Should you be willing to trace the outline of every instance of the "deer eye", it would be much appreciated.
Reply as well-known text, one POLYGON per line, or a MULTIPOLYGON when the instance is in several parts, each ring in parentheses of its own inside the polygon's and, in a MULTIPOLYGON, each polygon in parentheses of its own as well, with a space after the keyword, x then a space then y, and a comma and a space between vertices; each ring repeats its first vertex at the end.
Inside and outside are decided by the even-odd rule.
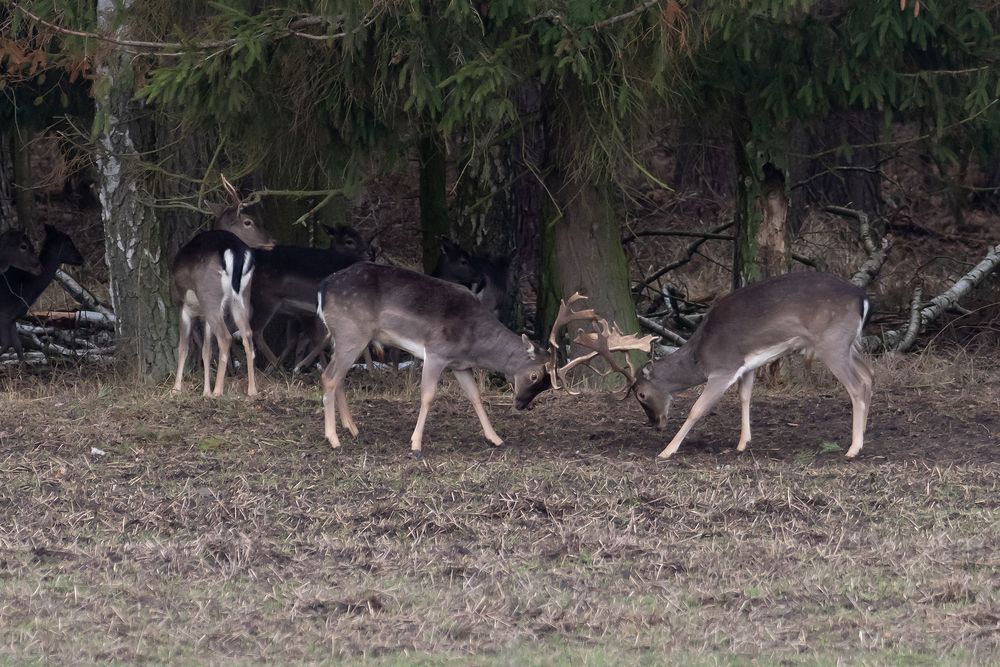
POLYGON ((638 398, 641 400, 645 400, 646 396, 645 393, 640 391, 639 393, 638 391, 638 398))
POLYGON ((20 247, 20 250, 25 251, 29 250, 27 244, 22 243, 20 247))
POLYGON ((355 241, 352 239, 348 239, 345 243, 347 246, 352 247, 355 245, 355 241))
POLYGON ((538 377, 538 373, 536 372, 532 372, 529 379, 531 383, 537 381, 538 377))

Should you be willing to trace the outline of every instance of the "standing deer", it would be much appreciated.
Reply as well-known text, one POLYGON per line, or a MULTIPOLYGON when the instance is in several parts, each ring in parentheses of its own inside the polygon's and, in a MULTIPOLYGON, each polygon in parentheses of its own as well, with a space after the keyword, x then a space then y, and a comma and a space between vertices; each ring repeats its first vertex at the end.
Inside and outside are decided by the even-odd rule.
POLYGON ((299 324, 310 340, 317 356, 321 352, 327 336, 317 315, 317 295, 320 282, 329 275, 368 257, 369 245, 357 231, 351 227, 344 225, 336 227, 324 226, 330 236, 330 248, 326 249, 280 245, 256 255, 256 277, 251 286, 253 316, 252 321, 255 342, 271 365, 278 366, 295 345, 297 338, 286 328, 289 339, 280 358, 275 355, 264 338, 266 328, 275 316, 284 315, 299 324))
POLYGON ((0 234, 0 275, 12 267, 37 275, 41 272, 42 268, 29 239, 24 233, 14 230, 10 230, 0 234))
POLYGON ((442 237, 440 246, 441 256, 431 276, 466 286, 494 315, 499 317, 508 293, 510 257, 492 258, 484 254, 473 254, 447 238, 442 237))
POLYGON ((251 309, 249 292, 254 268, 254 248, 271 248, 275 242, 254 219, 243 212, 243 204, 234 186, 223 177, 223 184, 232 201, 229 205, 215 205, 211 207, 216 216, 216 229, 200 233, 180 249, 171 267, 174 304, 180 309, 180 331, 177 372, 173 392, 181 392, 184 372, 194 320, 200 318, 204 320, 204 333, 202 339, 202 357, 204 368, 203 395, 210 395, 211 338, 213 333, 220 349, 213 397, 222 395, 232 337, 225 319, 228 314, 239 328, 247 360, 248 376, 248 397, 257 394, 255 379, 253 336, 250 323, 251 309))
POLYGON ((673 394, 690 387, 707 384, 678 432, 658 457, 663 460, 673 455, 696 422, 708 412, 730 386, 738 382, 742 409, 741 431, 736 450, 742 452, 750 441, 749 409, 755 369, 777 358, 796 352, 819 358, 845 387, 852 401, 853 413, 852 442, 846 457, 854 458, 862 449, 867 416, 872 394, 872 371, 859 352, 857 346, 861 331, 870 311, 870 303, 864 291, 834 275, 822 273, 794 273, 773 278, 738 290, 720 300, 711 308, 694 334, 679 350, 644 369, 643 377, 632 387, 652 426, 662 429, 665 425, 673 394))
POLYGON ((41 295, 52 281, 61 264, 80 265, 85 260, 70 237, 49 225, 45 225, 45 238, 39 256, 41 271, 38 275, 13 268, 0 276, 0 355, 12 345, 20 361, 24 359, 22 344, 17 333, 16 321, 27 313, 30 307, 41 295))
MULTIPOLYGON (((551 386, 558 373, 554 359, 546 361, 544 352, 524 335, 519 336, 502 325, 466 288, 401 268, 361 262, 330 276, 320 286, 319 311, 335 342, 334 357, 323 373, 325 434, 331 446, 337 448, 340 444, 336 429, 337 411, 343 426, 354 436, 359 434, 348 407, 343 383, 349 369, 370 342, 398 347, 423 360, 420 412, 411 439, 411 454, 421 457, 424 424, 441 375, 446 369, 450 369, 472 404, 487 439, 496 447, 505 444, 493 428, 484 409, 472 370, 478 367, 502 372, 513 383, 515 408, 525 410, 538 394, 551 386)), ((553 329, 577 319, 595 319, 592 311, 571 312, 564 303, 553 329)))

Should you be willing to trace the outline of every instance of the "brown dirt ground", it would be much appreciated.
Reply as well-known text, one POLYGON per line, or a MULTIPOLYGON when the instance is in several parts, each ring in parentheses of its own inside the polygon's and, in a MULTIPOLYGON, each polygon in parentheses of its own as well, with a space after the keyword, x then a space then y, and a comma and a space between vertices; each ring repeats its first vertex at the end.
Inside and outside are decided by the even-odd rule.
MULTIPOLYGON (((128 386, 107 371, 0 379, 0 662, 349 662, 362 655, 383 663, 603 664, 668 659, 698 664, 788 661, 805 664, 983 662, 1000 651, 1000 456, 1000 372, 980 360, 881 359, 867 445, 857 462, 843 458, 849 436, 849 402, 827 376, 758 391, 753 410, 754 440, 745 456, 732 452, 739 431, 736 398, 730 395, 694 432, 670 465, 652 463, 669 435, 644 428, 637 406, 600 395, 542 395, 534 411, 515 413, 503 392, 490 392, 487 403, 497 430, 515 446, 502 453, 489 449, 464 399, 449 385, 433 407, 427 428, 423 463, 406 457, 417 405, 407 382, 352 376, 350 399, 362 432, 335 453, 322 440, 320 396, 313 383, 270 379, 258 401, 244 399, 238 379, 221 401, 128 386)), ((690 391, 674 409, 673 430, 696 393, 690 391)))

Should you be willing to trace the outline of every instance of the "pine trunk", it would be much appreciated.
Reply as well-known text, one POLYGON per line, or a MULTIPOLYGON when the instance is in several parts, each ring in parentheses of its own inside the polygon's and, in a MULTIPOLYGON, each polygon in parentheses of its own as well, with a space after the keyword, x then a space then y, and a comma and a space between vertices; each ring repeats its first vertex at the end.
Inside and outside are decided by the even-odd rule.
MULTIPOLYGON (((582 185, 553 182, 551 188, 561 208, 561 215, 554 211, 553 219, 545 225, 542 240, 538 293, 538 331, 547 334, 558 310, 560 300, 578 291, 588 296, 587 306, 596 310, 603 318, 616 323, 626 333, 638 333, 638 322, 629 287, 629 274, 626 256, 620 242, 620 231, 608 186, 589 183, 582 185)), ((609 382, 594 378, 596 385, 617 384, 620 379, 608 378, 609 382)))
MULTIPOLYGON (((177 337, 176 314, 170 299, 169 255, 165 250, 165 231, 154 210, 143 205, 142 198, 148 195, 140 160, 141 145, 153 134, 153 118, 133 100, 134 76, 131 66, 132 59, 124 52, 109 54, 99 73, 105 85, 95 85, 95 90, 102 91, 95 99, 100 144, 97 161, 101 176, 100 189, 111 297, 115 313, 120 358, 133 366, 139 379, 156 382, 166 377, 173 369, 177 337)), ((98 0, 98 16, 101 29, 110 33, 116 24, 116 11, 129 9, 130 1, 98 0)), ((128 33, 124 27, 118 34, 128 33)))

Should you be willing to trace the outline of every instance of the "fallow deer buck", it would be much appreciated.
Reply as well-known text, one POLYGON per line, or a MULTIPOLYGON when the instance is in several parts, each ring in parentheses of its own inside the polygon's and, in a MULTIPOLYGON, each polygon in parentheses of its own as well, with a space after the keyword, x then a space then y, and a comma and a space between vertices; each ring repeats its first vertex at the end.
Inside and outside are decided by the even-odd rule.
POLYGON ((852 441, 846 457, 854 458, 862 449, 867 416, 872 394, 872 371, 858 349, 858 340, 870 310, 870 303, 864 291, 836 276, 823 273, 794 273, 773 278, 738 290, 720 300, 711 308, 694 334, 680 349, 643 369, 643 378, 634 384, 634 391, 652 426, 662 429, 665 425, 673 394, 693 386, 706 385, 678 432, 658 457, 663 460, 673 455, 696 422, 708 412, 730 386, 738 382, 741 402, 741 434, 736 449, 743 452, 750 441, 750 402, 755 369, 787 354, 798 352, 820 359, 844 386, 851 398, 853 411, 852 441))
POLYGON ((211 395, 220 396, 223 392, 232 338, 226 320, 228 314, 239 328, 247 360, 248 378, 248 396, 257 394, 255 381, 253 335, 250 322, 251 311, 250 290, 254 268, 254 248, 269 248, 274 246, 274 240, 253 218, 243 212, 243 203, 235 187, 223 177, 222 182, 231 200, 230 205, 215 205, 211 207, 216 216, 215 230, 200 233, 180 249, 172 265, 172 293, 175 305, 180 309, 180 331, 177 372, 173 392, 182 390, 184 372, 193 325, 196 319, 204 319, 204 333, 202 339, 202 357, 204 369, 203 395, 210 395, 211 338, 213 334, 220 350, 214 390, 211 395))
POLYGON ((11 266, 38 276, 42 272, 42 267, 31 243, 27 236, 22 231, 10 230, 0 234, 0 274, 6 272, 11 266))
MULTIPOLYGON (((551 359, 525 335, 519 336, 504 326, 466 288, 405 269, 369 263, 359 263, 330 276, 320 285, 319 310, 335 342, 334 357, 323 373, 325 434, 331 446, 336 448, 340 445, 336 425, 338 410, 342 424, 355 437, 358 433, 347 404, 344 380, 350 367, 370 342, 398 347, 423 360, 420 412, 411 439, 411 452, 416 458, 421 456, 424 425, 441 375, 446 369, 450 369, 472 404, 487 439, 496 447, 505 444, 493 428, 483 406, 473 373, 476 367, 502 372, 513 383, 515 408, 525 410, 539 393, 550 387, 561 371, 556 368, 554 352, 551 359)), ((572 312, 564 303, 553 329, 575 320, 597 318, 593 311, 572 312)))
POLYGON ((46 236, 40 251, 41 272, 36 275, 29 272, 12 268, 0 277, 0 355, 12 346, 19 360, 23 362, 24 356, 21 341, 17 333, 16 323, 17 319, 27 314, 31 305, 38 299, 52 281, 61 264, 79 265, 83 263, 84 258, 69 236, 49 225, 45 225, 46 236))
POLYGON ((317 317, 317 298, 320 282, 329 275, 350 265, 368 258, 369 245, 357 230, 345 225, 334 227, 324 226, 330 236, 329 249, 279 245, 256 255, 256 276, 251 287, 253 315, 252 324, 256 344, 271 365, 278 366, 290 351, 288 345, 294 346, 295 340, 287 341, 280 358, 275 355, 264 338, 265 329, 276 316, 282 315, 299 324, 310 340, 312 351, 304 363, 308 363, 321 353, 325 345, 326 333, 317 317))

